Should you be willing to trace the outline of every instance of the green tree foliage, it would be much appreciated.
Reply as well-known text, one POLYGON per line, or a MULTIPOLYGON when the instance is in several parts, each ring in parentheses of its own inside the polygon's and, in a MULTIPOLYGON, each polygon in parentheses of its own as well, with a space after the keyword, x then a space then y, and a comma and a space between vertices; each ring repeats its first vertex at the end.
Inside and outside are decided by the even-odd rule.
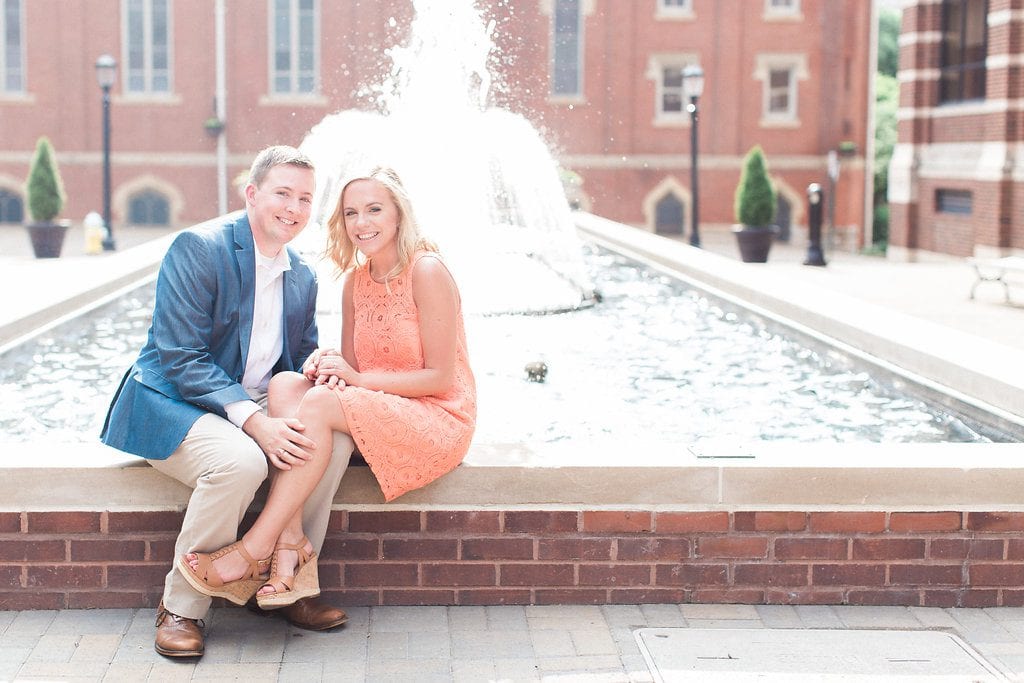
POLYGON ((897 115, 899 88, 896 78, 877 73, 875 86, 876 92, 875 123, 875 198, 884 202, 887 190, 888 166, 897 137, 897 115))
POLYGON ((763 151, 759 145, 755 145, 746 155, 740 180, 735 193, 735 215, 738 223, 751 226, 769 226, 775 218, 776 208, 776 194, 769 177, 763 151))
POLYGON ((874 204, 876 208, 873 231, 873 241, 877 243, 887 241, 888 226, 887 194, 889 165, 897 138, 897 114, 899 91, 899 85, 895 77, 877 73, 876 77, 875 136, 874 183, 874 204), (886 210, 882 212, 876 210, 884 206, 886 210))
POLYGON ((879 11, 878 44, 878 58, 877 67, 878 73, 893 77, 897 75, 899 50, 898 39, 900 28, 901 16, 900 11, 884 8, 879 11))
POLYGON ((39 138, 30 169, 27 185, 27 196, 29 212, 34 221, 44 223, 52 221, 62 211, 65 200, 65 193, 52 146, 48 138, 44 136, 39 138))

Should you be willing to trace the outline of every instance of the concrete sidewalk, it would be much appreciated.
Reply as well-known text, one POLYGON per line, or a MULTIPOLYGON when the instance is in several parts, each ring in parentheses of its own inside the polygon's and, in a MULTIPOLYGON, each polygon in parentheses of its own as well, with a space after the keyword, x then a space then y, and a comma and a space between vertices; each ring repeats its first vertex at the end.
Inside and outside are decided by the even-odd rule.
MULTIPOLYGON (((256 681, 525 681, 589 682, 683 680, 663 656, 648 663, 636 636, 638 629, 868 629, 938 631, 957 635, 991 667, 971 674, 942 670, 942 681, 1024 680, 1024 608, 958 609, 883 607, 706 605, 681 605, 442 607, 382 607, 349 609, 350 622, 329 632, 315 633, 296 629, 279 619, 262 617, 238 608, 213 609, 207 623, 207 651, 201 660, 167 660, 153 651, 153 610, 36 611, 0 613, 0 680, 121 681, 235 680, 256 681)), ((925 681, 936 677, 909 675, 907 667, 927 665, 912 653, 862 677, 847 657, 836 651, 834 658, 823 652, 816 668, 803 671, 799 680, 925 681)), ((708 681, 714 670, 730 681, 728 662, 708 662, 684 680, 708 681)), ((793 681, 766 661, 759 680, 793 681)))

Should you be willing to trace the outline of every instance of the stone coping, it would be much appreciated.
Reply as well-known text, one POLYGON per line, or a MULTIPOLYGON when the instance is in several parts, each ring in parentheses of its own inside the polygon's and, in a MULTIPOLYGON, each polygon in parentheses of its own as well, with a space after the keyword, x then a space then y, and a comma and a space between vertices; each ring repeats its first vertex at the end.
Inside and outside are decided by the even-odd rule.
MULTIPOLYGON (((863 444, 769 442, 731 446, 724 444, 701 448, 635 443, 622 450, 575 444, 571 453, 517 446, 475 446, 461 467, 432 484, 386 505, 374 478, 366 467, 350 466, 333 504, 338 510, 467 509, 581 509, 788 510, 797 509, 858 510, 985 510, 1024 511, 1020 491, 1024 489, 1024 444, 863 444)), ((189 489, 148 466, 145 461, 97 444, 65 444, 34 455, 30 462, 16 463, 11 449, 1 470, 6 495, 0 501, 0 511, 93 510, 180 510, 187 504, 189 489)))

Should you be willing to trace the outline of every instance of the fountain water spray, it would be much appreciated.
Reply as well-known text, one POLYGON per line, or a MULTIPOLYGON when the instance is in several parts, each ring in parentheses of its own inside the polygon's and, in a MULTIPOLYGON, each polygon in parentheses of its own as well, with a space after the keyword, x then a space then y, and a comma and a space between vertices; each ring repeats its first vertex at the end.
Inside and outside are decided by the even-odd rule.
POLYGON ((376 165, 392 165, 403 179, 425 234, 437 242, 460 286, 466 312, 503 313, 547 312, 577 309, 594 301, 593 287, 583 265, 581 247, 559 177, 556 163, 534 127, 523 116, 490 106, 495 23, 487 20, 470 0, 414 0, 415 14, 408 43, 385 51, 393 66, 380 83, 371 85, 377 111, 343 111, 328 116, 311 130, 301 146, 318 168, 317 220, 325 224, 338 200, 338 193, 345 180, 376 165))

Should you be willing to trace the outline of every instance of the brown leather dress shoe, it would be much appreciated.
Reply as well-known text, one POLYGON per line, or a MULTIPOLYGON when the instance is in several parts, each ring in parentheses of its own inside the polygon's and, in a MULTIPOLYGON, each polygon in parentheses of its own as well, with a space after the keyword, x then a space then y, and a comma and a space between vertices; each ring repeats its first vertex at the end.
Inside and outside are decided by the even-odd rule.
POLYGON ((155 650, 160 654, 169 657, 201 657, 204 653, 204 640, 202 620, 185 618, 169 612, 161 601, 157 611, 156 626, 155 650))
POLYGON ((339 626, 348 620, 346 613, 342 610, 332 606, 317 597, 312 597, 299 600, 292 604, 278 609, 270 610, 263 610, 252 600, 246 605, 250 610, 266 616, 280 615, 293 625, 306 630, 320 631, 329 629, 339 626))

